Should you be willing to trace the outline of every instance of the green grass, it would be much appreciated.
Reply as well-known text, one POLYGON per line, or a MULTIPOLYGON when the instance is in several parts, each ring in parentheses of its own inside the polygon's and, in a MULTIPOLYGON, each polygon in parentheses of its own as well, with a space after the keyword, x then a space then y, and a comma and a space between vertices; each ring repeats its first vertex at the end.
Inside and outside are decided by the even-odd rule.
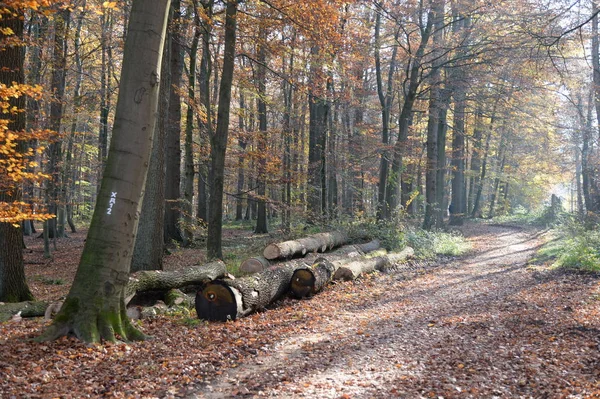
POLYGON ((406 233, 407 244, 413 248, 418 257, 426 259, 430 259, 439 256, 459 256, 465 254, 471 249, 471 245, 461 234, 453 232, 413 230, 406 233))
POLYGON ((600 272, 600 231, 596 230, 587 230, 576 224, 571 223, 556 229, 552 233, 552 239, 545 243, 536 255, 532 262, 534 264, 544 264, 556 269, 564 269, 596 273, 600 272))

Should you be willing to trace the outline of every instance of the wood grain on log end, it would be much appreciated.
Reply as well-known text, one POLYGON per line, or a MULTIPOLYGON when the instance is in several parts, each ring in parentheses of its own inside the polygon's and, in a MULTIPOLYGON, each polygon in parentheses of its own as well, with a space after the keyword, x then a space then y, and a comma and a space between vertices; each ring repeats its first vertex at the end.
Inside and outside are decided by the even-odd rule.
POLYGON ((299 269, 295 271, 292 277, 291 286, 291 290, 294 296, 298 298, 304 298, 314 295, 315 277, 311 269, 307 268, 299 269))
POLYGON ((204 285, 201 290, 197 292, 195 303, 198 318, 210 321, 219 321, 236 320, 239 305, 238 301, 239 293, 234 292, 235 289, 217 280, 204 285))
POLYGON ((251 274, 252 273, 260 272, 268 268, 270 265, 269 261, 263 257, 253 257, 245 260, 241 263, 239 268, 240 272, 251 274))

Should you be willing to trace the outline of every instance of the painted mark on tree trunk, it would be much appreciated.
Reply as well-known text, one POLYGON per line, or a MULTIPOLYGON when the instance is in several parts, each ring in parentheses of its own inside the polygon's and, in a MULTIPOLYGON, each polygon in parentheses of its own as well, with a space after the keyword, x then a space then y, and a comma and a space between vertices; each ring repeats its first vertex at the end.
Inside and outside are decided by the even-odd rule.
POLYGON ((116 202, 117 194, 117 192, 111 192, 111 196, 109 201, 109 205, 107 211, 107 215, 111 215, 113 207, 116 202))

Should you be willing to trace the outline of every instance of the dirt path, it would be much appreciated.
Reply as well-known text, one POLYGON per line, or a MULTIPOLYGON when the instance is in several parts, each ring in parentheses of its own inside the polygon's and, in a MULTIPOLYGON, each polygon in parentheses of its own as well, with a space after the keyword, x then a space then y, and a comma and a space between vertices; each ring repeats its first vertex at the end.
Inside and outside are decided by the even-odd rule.
POLYGON ((495 397, 600 397, 600 319, 598 315, 597 278, 534 270, 525 265, 542 241, 535 232, 509 227, 472 225, 465 228, 465 233, 474 244, 474 254, 424 273, 413 271, 369 278, 359 283, 340 284, 311 300, 284 306, 285 311, 265 312, 260 318, 273 317, 274 329, 280 332, 280 340, 262 349, 255 357, 224 373, 191 397, 222 398, 235 396, 292 398, 495 397), (294 326, 288 334, 284 327, 286 322, 294 326))

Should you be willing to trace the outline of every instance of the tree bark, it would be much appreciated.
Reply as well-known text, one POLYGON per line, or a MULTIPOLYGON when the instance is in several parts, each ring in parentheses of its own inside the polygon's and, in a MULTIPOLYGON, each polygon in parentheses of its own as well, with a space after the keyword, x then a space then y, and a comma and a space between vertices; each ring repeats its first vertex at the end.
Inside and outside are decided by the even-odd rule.
POLYGON ((216 132, 210 137, 211 146, 210 191, 210 210, 208 226, 207 255, 209 259, 222 259, 222 225, 225 158, 227 146, 230 112, 231 90, 233 82, 233 73, 235 62, 236 19, 238 0, 229 0, 226 7, 225 26, 225 40, 223 68, 220 85, 219 96, 219 101, 216 132))
POLYGON ((310 252, 323 252, 328 249, 347 243, 349 239, 345 233, 340 232, 336 232, 324 233, 320 233, 296 240, 287 241, 278 243, 269 244, 265 249, 263 253, 265 258, 271 260, 281 258, 289 258, 299 254, 304 255, 310 252))
POLYGON ((184 167, 185 171, 184 188, 184 199, 183 203, 184 215, 184 245, 188 246, 193 244, 195 220, 193 214, 194 180, 195 174, 193 144, 194 139, 193 135, 194 107, 196 103, 195 95, 196 89, 196 70, 198 49, 202 31, 201 19, 197 9, 194 12, 194 33, 190 49, 189 58, 189 65, 188 94, 187 98, 188 104, 186 117, 185 138, 185 154, 184 167))
POLYGON ((203 320, 216 321, 236 320, 265 307, 280 297, 289 290, 293 273, 299 267, 297 263, 292 262, 279 267, 270 268, 260 273, 238 279, 232 279, 215 280, 203 286, 196 296, 196 309, 198 317, 203 320))
POLYGON ((132 325, 126 315, 124 297, 129 271, 152 144, 158 103, 160 68, 170 0, 157 0, 150 3, 142 0, 134 0, 125 47, 113 136, 101 187, 80 263, 71 289, 53 323, 38 340, 50 340, 71 333, 86 342, 116 341, 117 337, 125 341, 143 339, 144 335, 132 325))
POLYGON ((162 271, 141 271, 130 276, 124 295, 126 304, 138 293, 148 291, 166 291, 192 285, 200 285, 213 280, 223 277, 227 272, 226 264, 219 260, 200 266, 195 266, 180 270, 166 272, 162 271))
POLYGON ((158 109, 158 119, 154 131, 154 137, 144 195, 131 265, 131 273, 143 270, 163 270, 164 243, 165 189, 165 165, 166 133, 168 129, 168 104, 170 87, 168 47, 164 46, 161 67, 160 94, 158 109))
POLYGON ((340 265, 335 272, 333 276, 333 280, 354 280, 363 274, 374 272, 375 270, 382 271, 387 267, 404 261, 414 256, 414 251, 411 247, 407 247, 398 253, 392 253, 376 257, 359 259, 340 265))
POLYGON ((260 157, 258 161, 257 182, 258 187, 257 192, 257 217, 256 226, 254 232, 257 234, 263 234, 268 233, 266 197, 266 157, 268 156, 267 145, 268 140, 267 125, 266 82, 266 48, 267 34, 265 28, 262 27, 259 40, 258 47, 257 86, 258 95, 257 102, 258 119, 259 123, 258 150, 260 157))
MULTIPOLYGON (((24 269, 23 252, 23 241, 22 230, 9 223, 0 223, 0 302, 16 302, 32 300, 33 296, 26 282, 24 269)), ((9 87, 15 84, 24 84, 24 73, 22 51, 21 47, 16 45, 9 45, 4 47, 0 59, 0 83, 9 87)), ((3 14, 0 20, 0 42, 14 39, 22 40, 24 24, 22 13, 11 10, 16 15, 11 15, 11 13, 3 14), (7 36, 4 32, 11 29, 12 34, 7 36)), ((18 186, 14 187, 4 187, 0 192, 0 201, 6 203, 21 201, 21 192, 18 186)), ((11 117, 8 123, 9 130, 18 134, 25 129, 25 115, 22 111, 11 117)), ((9 99, 9 104, 20 110, 24 110, 26 101, 24 96, 9 99)), ((3 114, 0 118, 5 119, 9 114, 3 114)))
POLYGON ((184 240, 179 226, 181 215, 180 183, 181 179, 181 150, 180 145, 181 137, 181 100, 177 90, 181 85, 183 70, 183 56, 181 26, 181 5, 180 0, 172 0, 172 16, 170 25, 168 41, 170 50, 170 74, 171 78, 169 91, 168 129, 166 135, 166 177, 165 198, 166 204, 164 220, 164 243, 169 245, 173 241, 180 242, 184 240))

